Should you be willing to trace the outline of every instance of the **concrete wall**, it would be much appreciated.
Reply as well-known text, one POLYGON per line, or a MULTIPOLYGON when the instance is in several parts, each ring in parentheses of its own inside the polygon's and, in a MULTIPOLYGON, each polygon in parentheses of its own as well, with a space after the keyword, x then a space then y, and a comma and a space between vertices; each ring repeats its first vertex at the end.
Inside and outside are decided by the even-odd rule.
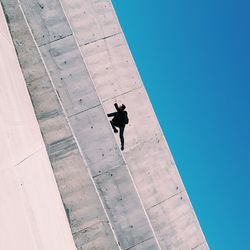
MULTIPOLYGON (((123 155, 125 161, 131 173, 144 207, 152 225, 157 238, 162 249, 208 249, 206 242, 178 172, 176 166, 156 118, 151 104, 145 90, 114 11, 111 1, 107 0, 92 1, 88 0, 82 1, 78 0, 72 1, 66 0, 62 0, 63 5, 70 24, 83 56, 87 67, 103 106, 106 113, 110 112, 114 109, 113 104, 116 102, 125 104, 129 113, 130 123, 126 128, 125 135, 125 151, 123 155), (90 24, 91 29, 87 28, 90 24)), ((119 137, 117 136, 117 143, 119 144, 119 137)))
POLYGON ((73 236, 78 249, 118 249, 116 241, 114 237, 107 217, 95 189, 86 166, 81 155, 74 137, 66 117, 58 95, 52 83, 32 36, 26 23, 18 1, 2 1, 12 35, 13 40, 18 54, 19 60, 23 73, 32 101, 39 124, 57 183, 67 214, 73 236))
POLYGON ((65 208, 67 212, 71 228, 78 249, 113 249, 117 248, 130 249, 139 244, 146 242, 151 249, 157 249, 157 244, 145 213, 128 171, 127 167, 117 145, 105 114, 95 90, 93 83, 86 68, 80 51, 58 1, 39 2, 35 1, 21 1, 21 5, 16 1, 2 1, 9 21, 9 25, 36 114, 52 165, 65 208))
POLYGON ((104 0, 2 0, 19 60, 29 91, 47 150, 68 217, 72 233, 78 249, 157 249, 206 250, 208 247, 165 140, 148 98, 110 1, 104 0), (119 138, 115 137, 105 114, 114 110, 114 102, 125 103, 129 113, 130 123, 125 130, 125 151, 121 154, 119 138))
POLYGON ((22 74, 1 6, 0 7, 0 115, 1 119, 0 126, 0 153, 1 151, 0 163, 0 249, 11 250, 21 249, 25 250, 44 249, 66 249, 64 250, 76 249, 70 230, 65 212, 54 177, 43 140, 42 139, 39 128, 22 74))

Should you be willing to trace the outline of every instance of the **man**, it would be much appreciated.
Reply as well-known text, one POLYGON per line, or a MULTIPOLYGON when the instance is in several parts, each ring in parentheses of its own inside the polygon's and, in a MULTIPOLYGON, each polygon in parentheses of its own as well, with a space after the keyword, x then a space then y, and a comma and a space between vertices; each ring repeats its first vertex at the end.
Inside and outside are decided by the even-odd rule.
POLYGON ((123 103, 120 108, 116 102, 114 105, 117 111, 118 112, 115 112, 108 114, 108 117, 113 117, 113 118, 110 122, 112 127, 114 131, 114 133, 118 133, 117 126, 119 129, 119 135, 121 143, 121 150, 124 150, 124 130, 127 123, 128 125, 129 120, 128 118, 127 111, 125 111, 126 107, 123 103))

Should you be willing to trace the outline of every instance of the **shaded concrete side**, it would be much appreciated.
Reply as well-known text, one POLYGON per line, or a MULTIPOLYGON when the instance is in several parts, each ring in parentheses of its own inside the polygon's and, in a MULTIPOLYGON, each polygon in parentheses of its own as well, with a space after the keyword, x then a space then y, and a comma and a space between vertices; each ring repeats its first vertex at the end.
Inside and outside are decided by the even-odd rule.
POLYGON ((0 153, 1 151, 0 163, 0 249, 9 250, 25 250, 44 249, 53 250, 57 249, 72 250, 76 249, 56 183, 54 177, 46 150, 34 112, 13 44, 10 36, 1 5, 0 6, 0 115, 1 119, 0 126, 0 153))
POLYGON ((135 249, 140 246, 147 246, 147 249, 158 249, 158 246, 125 163, 111 130, 110 126, 91 79, 83 61, 82 55, 60 6, 60 2, 56 0, 42 1, 20 0, 21 8, 24 12, 27 23, 21 17, 20 9, 16 8, 16 1, 9 1, 4 1, 8 12, 13 38, 14 38, 20 61, 33 102, 38 120, 40 125, 62 197, 69 217, 71 226, 78 248, 115 249, 115 239, 111 239, 107 220, 101 216, 105 213, 112 226, 113 231, 121 249, 135 249), (80 217, 96 218, 96 213, 89 211, 101 205, 91 200, 84 204, 79 203, 77 208, 80 212, 74 213, 71 203, 77 204, 79 198, 84 199, 84 193, 90 198, 95 197, 90 188, 84 191, 81 187, 91 180, 93 181, 104 206, 104 211, 97 213, 98 218, 102 218, 103 225, 93 224, 84 229, 82 224, 86 221, 79 221, 80 217), (76 169, 75 173, 71 170, 79 162, 68 158, 73 154, 78 154, 74 139, 70 133, 67 122, 68 122, 77 139, 77 143, 85 158, 90 175, 81 176, 83 170, 76 169), (89 237, 96 237, 96 241, 89 243, 89 237), (47 73, 41 61, 41 55, 46 65, 47 73), (80 223, 75 235, 75 232, 76 221, 80 223), (15 8, 14 12, 9 11, 10 7, 15 8), (114 245, 104 246, 108 242, 114 245), (31 29, 33 41, 29 33, 31 29), (60 105, 64 106, 62 112, 60 105), (86 206, 91 209, 86 211, 86 206), (76 220, 71 220, 74 215, 76 220), (37 64, 36 69, 32 69, 37 64))
MULTIPOLYGON (((26 24, 17 2, 18 1, 1 1, 5 8, 5 13, 9 22, 9 26, 19 59, 40 127, 53 170, 55 176, 68 218, 73 236, 78 249, 118 249, 117 244, 110 227, 109 221, 104 211, 93 184, 90 177, 89 172, 79 152, 77 144, 66 119, 57 95, 54 89, 26 24)), ((51 200, 48 200, 52 206, 47 210, 42 211, 48 216, 50 211, 54 213, 58 213, 51 200)), ((35 150, 34 144, 29 141, 29 137, 23 132, 23 139, 35 150)), ((61 247, 42 248, 44 249, 71 249, 66 243, 65 248, 61 247)), ((56 237, 51 243, 53 247, 53 241, 64 242, 60 237, 56 237)), ((37 249, 36 247, 26 248, 26 247, 14 249, 37 249)), ((21 139, 15 136, 17 145, 21 139)), ((33 181, 39 183, 36 176, 33 181)), ((18 106, 23 107, 23 101, 18 106)), ((27 128, 28 131, 33 134, 33 131, 27 128)), ((30 186, 26 187, 29 192, 30 186)), ((46 230, 50 232, 49 226, 46 230)), ((24 238, 25 242, 30 240, 24 238)), ((11 117, 11 110, 8 111, 11 117)), ((33 135, 31 140, 35 140, 33 135)), ((55 236, 55 232, 50 235, 55 236)), ((17 153, 21 151, 16 149, 17 153)))
MULTIPOLYGON (((141 80, 123 34, 121 30, 110 0, 61 0, 67 15, 74 34, 81 48, 83 56, 105 110, 108 113, 114 110, 113 104, 116 102, 125 104, 129 113, 130 123, 125 130, 125 151, 123 155, 126 162, 131 172, 146 210, 162 249, 209 249, 179 174, 156 117, 141 80), (84 28, 91 24, 91 29, 84 28)), ((116 138, 119 145, 119 138, 116 138)))

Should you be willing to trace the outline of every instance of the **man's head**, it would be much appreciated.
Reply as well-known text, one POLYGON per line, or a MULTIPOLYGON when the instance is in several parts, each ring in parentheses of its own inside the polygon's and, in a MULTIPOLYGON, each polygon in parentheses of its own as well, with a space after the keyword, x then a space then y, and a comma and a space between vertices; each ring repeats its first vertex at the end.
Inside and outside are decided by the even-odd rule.
POLYGON ((125 110, 126 108, 126 107, 123 103, 120 107, 121 110, 125 110))

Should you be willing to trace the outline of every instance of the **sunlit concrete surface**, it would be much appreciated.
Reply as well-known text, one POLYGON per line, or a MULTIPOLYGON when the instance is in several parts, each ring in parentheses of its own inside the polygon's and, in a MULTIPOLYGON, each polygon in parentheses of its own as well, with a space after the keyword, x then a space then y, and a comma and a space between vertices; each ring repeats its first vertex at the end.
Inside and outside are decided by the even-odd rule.
MULTIPOLYGON (((123 155, 126 163, 128 165, 142 201, 153 227, 154 231, 162 249, 208 249, 206 242, 176 167, 170 151, 167 145, 139 75, 114 11, 111 1, 107 0, 96 1, 92 0, 80 1, 61 0, 75 36, 81 49, 84 59, 104 108, 107 113, 112 111, 114 102, 123 103, 126 105, 129 113, 130 123, 125 130, 125 151, 123 155), (87 24, 91 24, 91 29, 84 28, 87 24)), ((119 145, 119 139, 117 136, 117 142, 119 145)))
POLYGON ((17 58, 2 10, 0 5, 0 115, 1 119, 0 126, 0 153, 1 151, 0 163, 0 249, 7 250, 15 250, 20 249, 24 250, 45 249, 61 249, 70 250, 76 249, 70 230, 66 215, 53 174, 44 143, 41 136, 40 131, 17 58))
POLYGON ((141 80, 112 6, 111 1, 106 0, 1 0, 3 5, 24 77, 27 85, 57 183, 77 249, 152 249, 205 250, 209 249, 184 187, 141 80), (119 138, 114 135, 106 115, 114 110, 113 102, 125 103, 129 114, 130 123, 125 130, 125 151, 121 153, 119 138))
POLYGON ((16 47, 20 62, 32 100, 55 175, 76 244, 79 249, 114 249, 118 248, 125 249, 131 249, 146 242, 156 250, 158 246, 149 222, 121 153, 114 137, 105 113, 83 60, 80 49, 70 31, 66 17, 58 19, 56 15, 51 15, 56 11, 63 13, 57 0, 42 3, 34 1, 21 1, 20 8, 17 1, 3 1, 9 24, 16 47), (55 30, 53 23, 57 26, 55 30))
POLYGON ((29 90, 35 111, 54 173, 67 215, 75 243, 78 249, 118 249, 117 244, 112 232, 109 222, 90 177, 89 172, 78 149, 76 142, 66 118, 56 91, 53 86, 45 68, 42 60, 34 42, 17 1, 11 1, 1 2, 5 8, 5 13, 9 21, 9 25, 18 55, 25 80, 29 90))

